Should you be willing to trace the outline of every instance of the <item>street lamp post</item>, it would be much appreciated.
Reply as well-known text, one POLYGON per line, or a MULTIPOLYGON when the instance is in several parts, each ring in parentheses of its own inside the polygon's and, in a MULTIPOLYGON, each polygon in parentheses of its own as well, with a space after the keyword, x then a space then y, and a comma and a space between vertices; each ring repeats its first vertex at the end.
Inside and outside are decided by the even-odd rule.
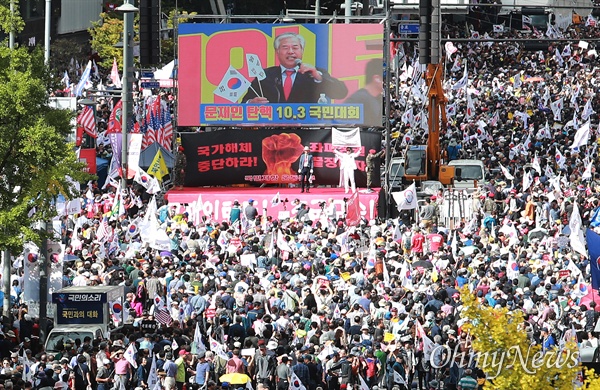
POLYGON ((127 151, 128 147, 127 132, 127 126, 129 119, 129 113, 131 110, 131 98, 129 73, 133 67, 133 56, 131 44, 133 33, 133 13, 138 12, 138 8, 131 4, 131 0, 124 0, 124 4, 116 8, 116 11, 124 13, 123 22, 124 29, 123 34, 123 72, 121 98, 122 102, 122 112, 121 116, 122 134, 122 148, 121 161, 122 171, 121 188, 126 188, 127 180, 127 151))

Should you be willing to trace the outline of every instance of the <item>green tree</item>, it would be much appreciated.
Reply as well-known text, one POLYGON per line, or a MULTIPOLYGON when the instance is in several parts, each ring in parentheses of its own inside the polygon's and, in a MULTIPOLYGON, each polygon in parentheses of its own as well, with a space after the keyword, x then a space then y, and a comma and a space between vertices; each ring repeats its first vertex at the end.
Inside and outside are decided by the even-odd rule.
POLYGON ((70 200, 76 195, 71 187, 68 176, 77 181, 86 180, 90 177, 83 172, 84 165, 78 162, 72 145, 64 141, 71 130, 70 121, 72 114, 65 110, 51 109, 47 104, 51 77, 43 61, 43 53, 39 49, 30 54, 27 48, 19 48, 11 50, 3 45, 0 49, 0 248, 8 248, 12 251, 19 252, 24 242, 29 241, 39 242, 43 233, 34 229, 32 223, 36 220, 48 221, 57 214, 51 203, 60 193, 70 200), (27 215, 35 208, 35 213, 31 218, 27 215))
POLYGON ((119 69, 122 69, 122 48, 118 48, 113 45, 123 40, 123 20, 106 13, 100 13, 100 20, 96 22, 92 22, 92 26, 88 31, 91 36, 91 46, 93 50, 97 51, 101 59, 98 65, 108 69, 112 68, 113 60, 116 57, 119 69))
POLYGON ((514 389, 543 390, 572 390, 574 381, 582 371, 586 371, 587 378, 584 388, 591 389, 600 389, 600 381, 591 370, 587 370, 578 363, 578 351, 576 343, 567 342, 562 349, 557 348, 543 353, 540 345, 532 345, 523 326, 524 322, 522 312, 517 311, 509 312, 507 308, 495 308, 481 305, 477 298, 466 288, 462 288, 461 295, 463 306, 460 316, 469 321, 462 327, 472 339, 472 347, 478 358, 478 365, 488 376, 484 389, 495 389, 499 390, 514 389))

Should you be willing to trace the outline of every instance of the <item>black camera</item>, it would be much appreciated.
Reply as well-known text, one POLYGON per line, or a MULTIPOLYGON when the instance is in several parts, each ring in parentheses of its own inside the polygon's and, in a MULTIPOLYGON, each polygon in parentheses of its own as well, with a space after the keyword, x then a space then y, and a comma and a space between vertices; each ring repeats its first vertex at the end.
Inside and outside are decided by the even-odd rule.
POLYGON ((322 201, 324 202, 321 202, 318 204, 321 209, 324 209, 326 205, 326 202, 322 201))

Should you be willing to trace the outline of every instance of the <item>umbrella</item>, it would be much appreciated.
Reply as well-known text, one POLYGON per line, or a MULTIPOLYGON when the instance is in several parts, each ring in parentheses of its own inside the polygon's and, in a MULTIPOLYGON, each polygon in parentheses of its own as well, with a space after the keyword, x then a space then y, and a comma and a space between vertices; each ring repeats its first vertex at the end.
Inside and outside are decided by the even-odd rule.
POLYGON ((541 239, 547 236, 548 234, 548 230, 541 228, 537 228, 529 232, 528 236, 529 240, 537 239, 541 239))
POLYGON ((420 267, 426 269, 431 269, 433 268, 433 264, 431 262, 424 260, 419 260, 417 261, 412 263, 412 268, 416 268, 420 267))
POLYGON ((228 374, 222 375, 219 379, 220 383, 239 384, 246 384, 249 380, 250 382, 250 378, 248 375, 239 373, 230 373, 228 374))
POLYGON ((589 309, 589 303, 594 301, 595 303, 596 301, 596 306, 595 311, 600 311, 600 297, 598 294, 598 292, 593 290, 589 287, 589 293, 581 298, 579 302, 579 306, 586 305, 589 309))

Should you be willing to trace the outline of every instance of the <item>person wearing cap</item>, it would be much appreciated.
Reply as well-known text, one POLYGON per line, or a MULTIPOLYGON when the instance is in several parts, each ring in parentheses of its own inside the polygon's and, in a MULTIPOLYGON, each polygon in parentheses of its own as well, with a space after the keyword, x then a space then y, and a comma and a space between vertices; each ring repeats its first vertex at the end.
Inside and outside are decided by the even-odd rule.
POLYGON ((291 371, 289 359, 287 355, 283 355, 280 360, 280 364, 276 367, 275 374, 277 390, 288 390, 292 371, 291 371))
POLYGON ((198 362, 196 366, 195 371, 193 371, 193 375, 195 375, 195 383, 199 384, 201 388, 207 383, 209 378, 212 367, 211 363, 206 360, 206 354, 204 351, 200 351, 197 355, 198 359, 198 362))
POLYGON ((310 187, 310 182, 314 167, 313 162, 313 156, 309 152, 310 150, 308 146, 305 146, 303 152, 300 156, 299 160, 298 173, 300 175, 301 191, 303 193, 306 191, 308 194, 310 187))
POLYGON ((378 158, 382 157, 385 153, 385 148, 378 152, 374 149, 370 149, 368 154, 366 158, 367 192, 373 192, 372 188, 373 180, 374 175, 380 175, 379 168, 380 164, 376 164, 378 158))
POLYGON ((111 368, 111 361, 107 358, 103 358, 101 361, 101 366, 98 370, 96 376, 97 390, 108 390, 112 388, 113 377, 114 373, 114 369, 111 368))
POLYGON ((248 205, 246 206, 244 210, 244 214, 246 219, 249 223, 253 223, 257 217, 258 215, 258 211, 256 207, 254 206, 254 202, 253 198, 248 200, 248 205))
POLYGON ((232 207, 231 207, 229 219, 230 223, 232 224, 239 220, 241 216, 242 209, 238 200, 234 200, 232 207))
POLYGON ((171 352, 167 352, 165 356, 166 361, 163 366, 163 370, 165 371, 164 388, 166 390, 174 390, 177 388, 176 383, 176 377, 178 369, 178 366, 174 363, 173 359, 173 355, 171 352))

